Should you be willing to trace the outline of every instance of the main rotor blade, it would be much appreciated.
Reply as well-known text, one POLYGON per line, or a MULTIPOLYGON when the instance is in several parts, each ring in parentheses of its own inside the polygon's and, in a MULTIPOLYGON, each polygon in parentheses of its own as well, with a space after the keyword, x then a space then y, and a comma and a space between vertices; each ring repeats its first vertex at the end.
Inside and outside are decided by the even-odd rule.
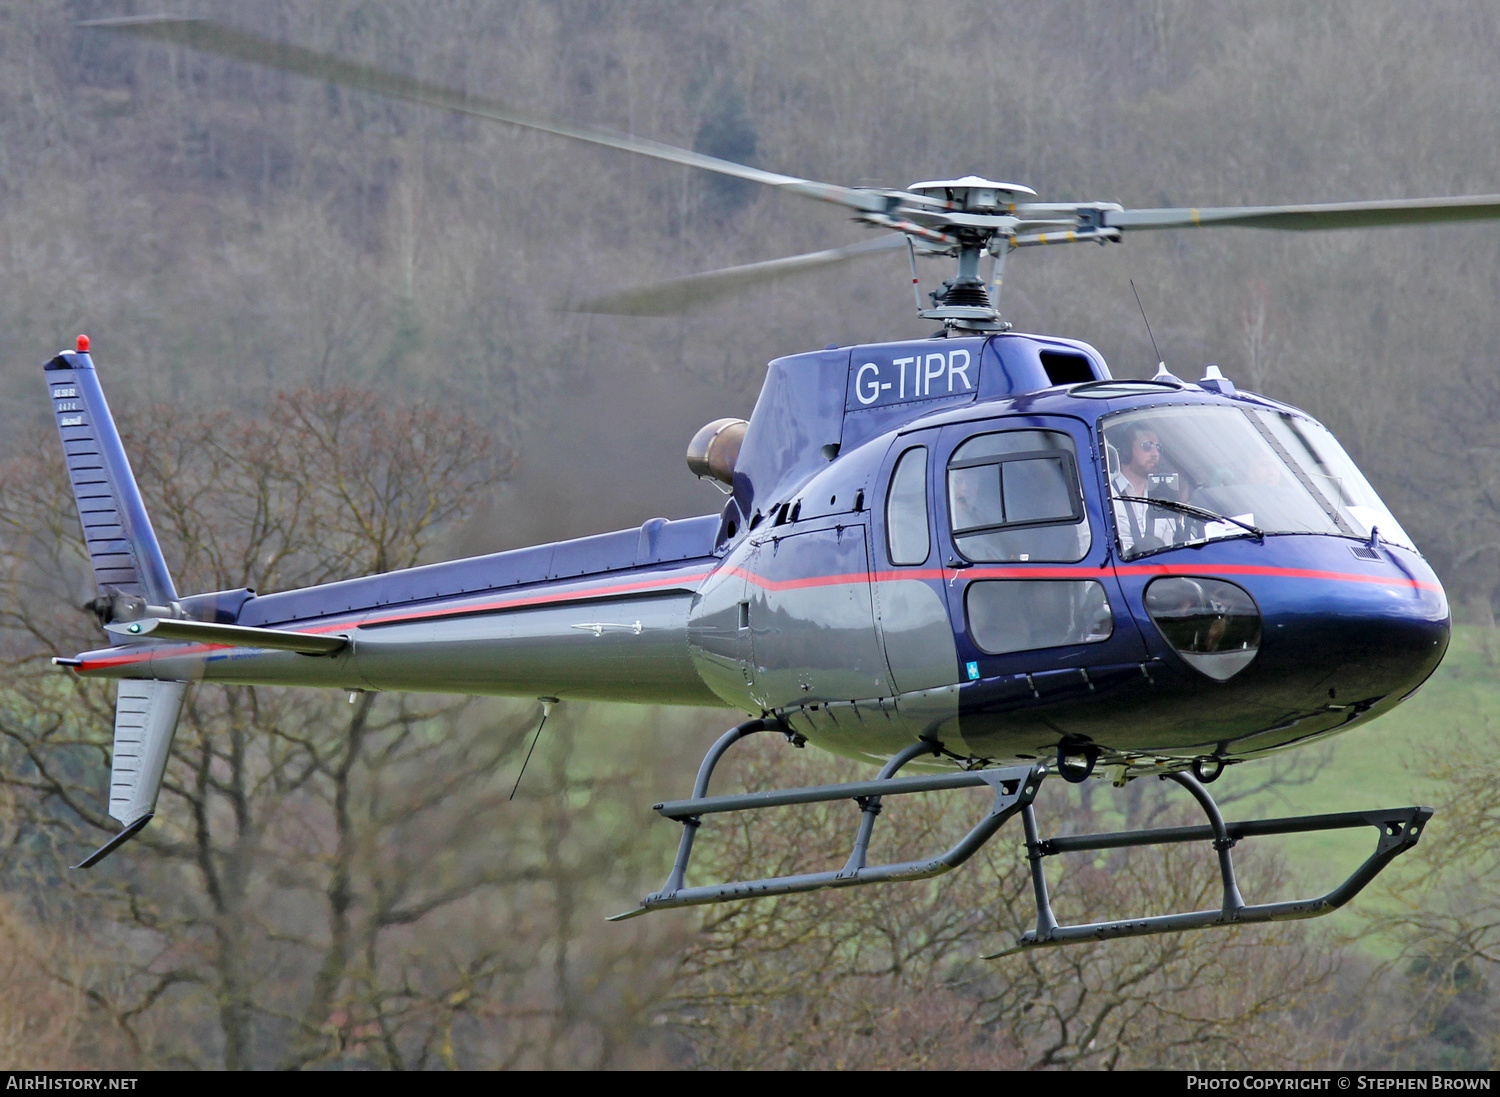
POLYGON ((754 285, 805 272, 861 256, 906 247, 907 239, 903 233, 892 233, 857 244, 685 276, 594 297, 573 306, 571 311, 625 315, 666 315, 681 312, 754 285))
POLYGON ((1387 226, 1500 218, 1500 195, 1470 196, 1285 206, 1158 209, 1111 211, 1104 214, 1104 225, 1126 229, 1167 229, 1201 227, 1247 227, 1295 231, 1387 226))
POLYGON ((767 171, 655 141, 554 119, 494 99, 472 95, 391 72, 372 65, 347 60, 281 42, 205 20, 160 16, 92 20, 76 24, 84 28, 120 31, 398 99, 433 106, 755 182, 862 211, 883 211, 890 202, 878 191, 837 186, 767 171))

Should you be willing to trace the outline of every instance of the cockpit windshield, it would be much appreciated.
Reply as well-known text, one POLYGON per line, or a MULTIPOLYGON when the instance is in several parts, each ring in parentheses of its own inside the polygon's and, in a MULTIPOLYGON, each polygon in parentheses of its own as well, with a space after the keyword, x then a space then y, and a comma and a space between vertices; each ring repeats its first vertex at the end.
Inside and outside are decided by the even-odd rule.
POLYGON ((1119 413, 1105 420, 1103 428, 1115 522, 1124 560, 1172 546, 1217 539, 1279 533, 1313 533, 1365 538, 1378 526, 1380 539, 1410 548, 1411 541, 1331 434, 1313 420, 1268 409, 1207 406, 1177 406, 1119 413))

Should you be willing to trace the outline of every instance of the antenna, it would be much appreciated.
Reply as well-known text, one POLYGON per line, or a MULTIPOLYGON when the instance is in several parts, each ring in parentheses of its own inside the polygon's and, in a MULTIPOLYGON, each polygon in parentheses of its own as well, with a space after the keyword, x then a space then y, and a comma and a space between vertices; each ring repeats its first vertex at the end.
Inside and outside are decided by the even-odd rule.
POLYGON ((919 315, 922 311, 922 305, 920 291, 920 285, 915 257, 915 248, 911 237, 907 237, 906 241, 909 253, 912 278, 912 284, 916 309, 919 315))
POLYGON ((1156 344, 1143 306, 1133 279, 1129 279, 1130 284, 1142 316, 1148 335, 1153 347, 1153 351, 1158 358, 1159 372, 1167 372, 1163 359, 1156 344))
POLYGON ((542 703, 542 717, 530 747, 526 755, 508 800, 513 800, 518 790, 531 756, 535 749, 541 733, 554 706, 560 702, 558 697, 541 697, 537 699, 542 703))

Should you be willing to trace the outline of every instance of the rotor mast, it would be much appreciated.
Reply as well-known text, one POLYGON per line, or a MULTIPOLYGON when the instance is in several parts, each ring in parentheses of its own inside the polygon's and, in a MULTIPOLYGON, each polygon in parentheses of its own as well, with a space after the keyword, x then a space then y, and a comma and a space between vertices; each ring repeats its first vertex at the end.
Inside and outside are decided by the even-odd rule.
POLYGON ((1007 331, 1011 326, 1000 318, 998 295, 1005 260, 1014 248, 1091 240, 1102 244, 1120 240, 1120 231, 1105 224, 1105 213, 1122 209, 1113 203, 1040 204, 1024 201, 1037 193, 1024 185, 968 176, 959 179, 926 181, 912 184, 900 197, 916 208, 904 210, 910 220, 945 233, 953 240, 947 249, 928 247, 929 253, 944 253, 957 259, 958 272, 932 294, 934 308, 919 311, 922 318, 941 320, 947 329, 971 332, 1007 331), (994 258, 995 268, 988 287, 979 274, 980 261, 985 252, 994 258))
POLYGON ((999 316, 998 280, 993 291, 979 275, 981 257, 987 250, 1002 265, 1020 223, 1013 213, 1018 195, 1036 196, 1034 191, 1024 186, 968 176, 960 179, 925 181, 911 185, 906 191, 935 203, 931 215, 917 212, 913 219, 939 221, 956 242, 947 252, 958 260, 957 274, 931 294, 934 308, 918 311, 921 318, 941 320, 947 329, 981 332, 1005 331, 1011 326, 999 316))

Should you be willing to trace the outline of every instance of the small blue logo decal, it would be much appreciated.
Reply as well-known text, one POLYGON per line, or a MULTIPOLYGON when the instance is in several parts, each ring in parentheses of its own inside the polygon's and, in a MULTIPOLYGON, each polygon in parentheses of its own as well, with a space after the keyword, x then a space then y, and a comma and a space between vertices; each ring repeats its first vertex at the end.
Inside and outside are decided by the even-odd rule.
POLYGON ((979 679, 980 674, 977 662, 971 661, 966 664, 968 677, 971 681, 979 679))

